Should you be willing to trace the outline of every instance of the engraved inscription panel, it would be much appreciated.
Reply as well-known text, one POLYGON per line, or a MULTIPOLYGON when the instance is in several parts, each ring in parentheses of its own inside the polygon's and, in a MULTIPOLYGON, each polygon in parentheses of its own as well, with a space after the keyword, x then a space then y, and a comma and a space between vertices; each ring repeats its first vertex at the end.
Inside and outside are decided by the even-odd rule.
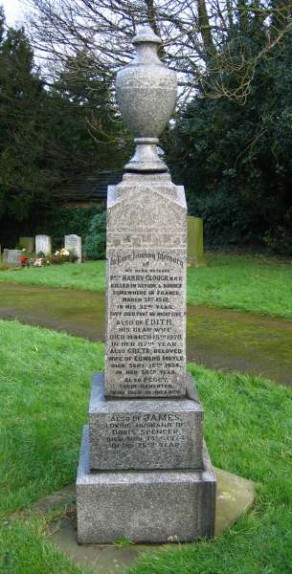
POLYGON ((201 413, 192 413, 192 417, 187 413, 148 413, 114 413, 93 417, 90 421, 90 434, 91 440, 90 465, 92 469, 116 469, 145 468, 149 469, 160 468, 199 468, 201 464, 201 453, 202 445, 200 428, 201 422, 201 413))
POLYGON ((151 448, 155 447, 161 449, 166 449, 176 447, 181 447, 187 436, 183 427, 186 423, 181 415, 174 413, 127 414, 108 414, 106 423, 100 416, 100 432, 107 430, 106 442, 108 447, 112 449, 151 448))
POLYGON ((148 397, 185 396, 185 296, 185 249, 162 249, 120 250, 110 250, 108 262, 108 296, 107 329, 106 372, 105 382, 106 396, 148 397))

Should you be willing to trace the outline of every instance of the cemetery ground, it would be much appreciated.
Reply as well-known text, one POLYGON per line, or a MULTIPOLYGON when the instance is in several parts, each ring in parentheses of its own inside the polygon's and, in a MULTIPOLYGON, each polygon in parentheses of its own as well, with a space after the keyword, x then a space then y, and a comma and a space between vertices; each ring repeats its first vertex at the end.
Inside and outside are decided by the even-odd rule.
MULTIPOLYGON (((91 374, 103 369, 103 343, 50 330, 24 325, 14 321, 0 321, 1 343, 1 480, 1 550, 0 571, 6 574, 81 574, 87 571, 72 564, 50 541, 50 530, 63 516, 72 514, 72 503, 59 500, 49 512, 33 505, 44 497, 74 483, 76 472, 82 424, 86 421, 91 374)), ((205 412, 205 434, 213 465, 254 481, 257 485, 255 506, 223 535, 211 541, 184 545, 168 545, 156 553, 146 554, 127 572, 135 574, 289 574, 292 570, 292 480, 292 389, 251 374, 215 372, 190 362, 189 369, 195 377, 205 412)), ((256 349, 259 354, 263 352, 268 326, 274 331, 274 347, 268 346, 266 355, 281 352, 276 324, 288 333, 291 326, 291 268, 288 263, 242 256, 210 256, 209 267, 189 270, 189 303, 197 310, 206 306, 207 321, 214 311, 225 335, 234 309, 235 326, 229 341, 236 338, 257 312, 260 327, 254 338, 264 340, 256 349), (226 308, 223 320, 218 307, 226 308), (239 318, 242 313, 244 321, 240 323, 239 318)), ((35 318, 50 309, 64 308, 65 320, 72 319, 75 303, 79 312, 88 313, 93 323, 98 320, 99 313, 89 296, 100 297, 104 287, 104 263, 99 262, 38 269, 26 269, 1 272, 1 306, 9 306, 7 288, 14 293, 14 308, 20 303, 27 310, 30 288, 35 318), (44 285, 57 288, 47 290, 44 285), (28 285, 36 281, 34 288, 28 285)), ((286 339, 285 361, 291 350, 286 339)), ((204 320, 200 332, 204 333, 204 320)))
MULTIPOLYGON (((207 257, 208 267, 188 268, 187 352, 188 360, 193 360, 213 369, 234 370, 263 376, 284 384, 291 383, 292 324, 291 269, 290 262, 260 257, 215 254, 207 257)), ((105 275, 104 262, 98 261, 75 265, 50 266, 37 269, 33 268, 17 269, 0 272, 0 318, 17 318, 23 322, 47 327, 95 340, 103 339, 105 314, 104 303, 105 275)))

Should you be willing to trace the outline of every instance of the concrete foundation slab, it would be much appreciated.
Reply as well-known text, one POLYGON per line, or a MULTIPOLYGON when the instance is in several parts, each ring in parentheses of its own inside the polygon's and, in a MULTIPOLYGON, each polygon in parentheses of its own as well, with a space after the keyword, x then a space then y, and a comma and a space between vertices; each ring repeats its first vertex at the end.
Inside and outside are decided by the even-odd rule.
MULTIPOLYGON (((160 550, 166 552, 168 547, 173 549, 173 545, 143 544, 130 544, 126 547, 110 544, 101 544, 79 545, 77 541, 77 536, 75 520, 75 513, 70 511, 69 516, 64 517, 60 522, 52 524, 49 540, 62 552, 77 565, 85 568, 93 574, 109 574, 122 572, 126 568, 131 566, 143 554, 160 550)), ((255 492, 255 483, 251 481, 225 471, 214 468, 217 480, 215 536, 220 536, 226 528, 231 527, 241 514, 248 511, 254 502, 255 492)), ((71 507, 74 502, 75 484, 71 489, 66 489, 42 500, 36 506, 37 511, 47 512, 61 504, 71 507)))

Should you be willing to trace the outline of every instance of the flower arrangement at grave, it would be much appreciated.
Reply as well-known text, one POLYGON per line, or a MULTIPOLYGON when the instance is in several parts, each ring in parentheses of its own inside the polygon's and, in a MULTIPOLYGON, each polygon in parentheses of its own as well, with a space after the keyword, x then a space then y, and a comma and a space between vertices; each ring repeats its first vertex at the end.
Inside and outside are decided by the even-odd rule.
POLYGON ((26 253, 26 249, 24 248, 23 247, 21 256, 19 258, 20 266, 23 267, 28 267, 30 263, 29 258, 26 253))
POLYGON ((41 267, 45 266, 50 265, 50 261, 47 257, 43 256, 39 256, 41 257, 37 257, 33 259, 32 260, 32 266, 35 267, 41 267))
POLYGON ((22 253, 19 259, 20 265, 22 268, 29 267, 33 267, 38 268, 50 265, 51 264, 63 264, 68 262, 73 263, 77 261, 78 257, 73 250, 62 247, 61 249, 56 251, 53 255, 46 255, 42 252, 37 253, 36 255, 32 255, 28 256, 26 252, 26 248, 22 249, 22 253))
POLYGON ((54 254, 50 256, 50 262, 53 264, 61 264, 69 262, 73 263, 77 261, 78 258, 74 251, 70 249, 67 249, 63 247, 59 250, 55 251, 55 253, 54 254))
POLYGON ((42 267, 49 265, 50 265, 50 257, 44 254, 46 253, 40 252, 35 255, 32 255, 30 259, 30 266, 35 267, 37 268, 42 267))

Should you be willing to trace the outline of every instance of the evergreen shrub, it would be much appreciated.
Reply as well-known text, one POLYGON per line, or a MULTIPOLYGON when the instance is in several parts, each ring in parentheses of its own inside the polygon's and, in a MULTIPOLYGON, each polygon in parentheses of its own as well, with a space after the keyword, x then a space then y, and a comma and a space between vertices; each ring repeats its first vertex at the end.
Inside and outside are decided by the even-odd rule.
POLYGON ((99 205, 101 206, 73 208, 62 208, 55 210, 53 214, 46 223, 45 229, 42 227, 41 233, 46 233, 51 236, 53 247, 56 248, 64 244, 64 235, 75 234, 81 236, 83 243, 88 234, 91 221, 94 216, 103 212, 104 208, 103 204, 99 205))
POLYGON ((285 215, 282 225, 276 225, 272 228, 267 231, 264 236, 264 243, 269 249, 275 253, 286 256, 292 256, 292 208, 290 208, 285 215))
POLYGON ((256 224, 256 215, 248 204, 244 205, 242 200, 239 196, 230 194, 222 190, 214 194, 209 194, 205 196, 192 196, 191 201, 188 202, 188 209, 190 214, 194 216, 203 218, 204 222, 204 237, 206 246, 214 248, 228 246, 247 246, 259 242, 258 227, 256 224), (254 233, 251 231, 254 227, 254 233))
POLYGON ((89 227, 89 232, 85 240, 84 246, 85 254, 88 259, 104 259, 106 251, 106 211, 104 211, 94 215, 91 220, 89 227))

